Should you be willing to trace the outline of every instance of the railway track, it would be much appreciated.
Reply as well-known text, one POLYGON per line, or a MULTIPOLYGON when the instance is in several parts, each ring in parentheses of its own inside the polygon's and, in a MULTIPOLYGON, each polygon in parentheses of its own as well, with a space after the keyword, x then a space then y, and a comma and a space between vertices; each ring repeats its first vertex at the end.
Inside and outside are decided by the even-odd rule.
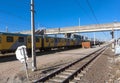
POLYGON ((81 76, 82 76, 84 75, 80 73, 85 73, 87 72, 83 70, 88 69, 87 66, 88 68, 89 64, 93 62, 96 58, 97 57, 106 49, 106 46, 105 46, 96 51, 89 54, 84 57, 77 60, 71 63, 66 65, 66 66, 60 68, 47 75, 46 76, 41 78, 38 80, 34 81, 34 83, 77 83, 77 81, 79 81, 81 76))

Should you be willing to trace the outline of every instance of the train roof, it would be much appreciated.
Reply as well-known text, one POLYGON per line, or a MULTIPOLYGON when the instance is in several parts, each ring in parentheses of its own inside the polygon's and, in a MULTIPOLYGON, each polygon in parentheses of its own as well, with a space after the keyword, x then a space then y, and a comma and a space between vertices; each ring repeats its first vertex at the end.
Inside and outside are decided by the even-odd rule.
MULTIPOLYGON (((16 33, 12 33, 4 32, 0 32, 0 35, 4 35, 17 36, 32 36, 30 34, 26 34, 16 33)), ((70 38, 58 37, 45 36, 42 37, 49 38, 53 38, 64 39, 77 39, 75 38, 70 38)), ((43 36, 41 35, 34 35, 36 36, 41 37, 43 36)))
POLYGON ((0 32, 0 35, 12 35, 16 36, 14 35, 19 36, 27 36, 27 34, 13 33, 4 32, 0 32))
MULTIPOLYGON (((0 32, 0 35, 5 35, 18 36, 32 36, 30 34, 26 34, 16 33, 12 33, 4 32, 0 32)), ((40 35, 34 35, 37 36, 42 36, 40 35)))
POLYGON ((74 39, 76 38, 71 38, 59 37, 54 37, 48 36, 44 36, 44 38, 52 38, 63 39, 74 39))

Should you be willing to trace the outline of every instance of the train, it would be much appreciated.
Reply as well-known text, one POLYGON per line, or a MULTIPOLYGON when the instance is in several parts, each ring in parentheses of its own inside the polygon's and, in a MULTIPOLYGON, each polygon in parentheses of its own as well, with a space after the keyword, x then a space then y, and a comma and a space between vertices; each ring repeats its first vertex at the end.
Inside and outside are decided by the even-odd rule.
MULTIPOLYGON (((35 35, 35 43, 36 51, 37 49, 41 51, 44 50, 42 51, 50 50, 54 48, 59 48, 63 47, 66 48, 79 47, 81 46, 83 41, 91 41, 87 39, 85 39, 82 35, 81 38, 65 38, 55 37, 51 37, 43 35, 35 35)), ((0 53, 3 54, 11 52, 15 52, 15 51, 17 48, 18 47, 22 45, 25 45, 27 48, 27 50, 30 54, 31 48, 31 35, 29 34, 11 33, 4 32, 0 32, 0 53)))

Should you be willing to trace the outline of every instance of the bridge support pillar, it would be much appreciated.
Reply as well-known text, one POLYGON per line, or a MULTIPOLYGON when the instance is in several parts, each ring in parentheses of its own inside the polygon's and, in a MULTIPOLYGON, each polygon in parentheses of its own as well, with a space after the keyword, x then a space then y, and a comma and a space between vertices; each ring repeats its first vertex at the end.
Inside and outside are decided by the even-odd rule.
POLYGON ((112 50, 114 53, 115 49, 115 42, 114 35, 114 31, 112 27, 112 30, 110 34, 111 34, 113 42, 112 40, 112 50))

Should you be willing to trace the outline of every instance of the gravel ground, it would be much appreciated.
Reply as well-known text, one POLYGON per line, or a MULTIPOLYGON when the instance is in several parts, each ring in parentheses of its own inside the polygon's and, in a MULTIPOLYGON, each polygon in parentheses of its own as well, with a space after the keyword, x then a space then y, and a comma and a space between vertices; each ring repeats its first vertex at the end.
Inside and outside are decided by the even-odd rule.
POLYGON ((110 48, 106 50, 106 52, 101 55, 102 56, 98 58, 88 71, 82 78, 80 82, 81 83, 120 83, 120 60, 119 56, 115 56, 113 52, 112 52, 110 48))
MULTIPOLYGON (((31 57, 28 62, 29 66, 29 79, 30 81, 35 80, 53 70, 60 67, 61 66, 74 60, 84 56, 85 55, 98 49, 100 48, 98 47, 96 48, 82 49, 78 49, 65 51, 59 52, 55 52, 51 54, 41 55, 43 56, 37 56, 37 71, 33 72, 31 70, 31 57)), ((92 66, 97 65, 94 68, 96 69, 91 69, 91 71, 88 71, 88 75, 87 73, 82 81, 86 83, 103 83, 109 81, 115 81, 115 79, 118 80, 119 76, 117 73, 119 72, 118 66, 120 66, 118 63, 120 61, 116 55, 116 57, 112 57, 114 56, 110 54, 114 54, 111 51, 107 50, 107 54, 105 51, 105 57, 104 57, 98 61, 100 65, 99 65, 96 63, 92 66), (105 75, 107 76, 103 79, 104 78, 100 78, 105 75), (100 82, 96 80, 101 80, 99 79, 104 80, 100 82), (94 73, 90 73, 94 71, 96 72, 94 73), (114 78, 113 77, 114 74, 114 78), (92 81, 91 79, 92 77, 92 81), (116 67, 113 67, 114 66, 116 67), (117 72, 116 71, 117 69, 117 72), (98 72, 99 71, 101 72, 98 72), (113 72, 114 70, 114 73, 113 72), (96 76, 97 75, 99 76, 96 76)), ((0 65, 0 83, 24 83, 29 82, 26 80, 25 71, 23 67, 23 63, 22 65, 19 61, 9 61, 7 62, 1 62, 0 65)))

